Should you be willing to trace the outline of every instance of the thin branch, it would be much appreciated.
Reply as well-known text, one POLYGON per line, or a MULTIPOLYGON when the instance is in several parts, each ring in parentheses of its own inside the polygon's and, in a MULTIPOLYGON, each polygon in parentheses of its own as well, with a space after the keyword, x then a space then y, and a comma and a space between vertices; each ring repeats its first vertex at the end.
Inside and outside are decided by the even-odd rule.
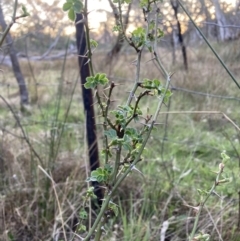
POLYGON ((203 201, 200 203, 196 218, 195 219, 194 225, 191 233, 189 239, 189 241, 194 241, 194 237, 196 233, 197 228, 199 221, 200 215, 207 201, 214 191, 215 189, 219 184, 219 180, 223 171, 224 167, 223 163, 220 163, 219 167, 219 171, 218 172, 215 180, 212 186, 212 187, 203 201))
POLYGON ((23 135, 23 139, 25 140, 29 147, 33 152, 36 157, 38 158, 39 162, 42 166, 44 166, 43 162, 39 155, 38 154, 35 150, 26 134, 24 130, 18 117, 14 111, 11 106, 1 94, 0 97, 4 102, 6 104, 10 111, 13 115, 23 135))
POLYGON ((223 61, 214 49, 205 36, 197 25, 194 21, 191 16, 187 10, 183 5, 180 0, 177 0, 184 11, 189 18, 192 22, 194 26, 198 31, 199 33, 203 38, 207 44, 219 61, 224 68, 227 72, 231 78, 240 90, 240 86, 236 79, 227 67, 223 61))
MULTIPOLYGON (((14 7, 13 11, 12 20, 8 25, 6 29, 4 31, 2 36, 0 40, 0 47, 1 47, 6 37, 12 26, 15 22, 17 8, 18 4, 18 0, 15 0, 14 7)), ((1 4, 0 7, 0 14, 3 16, 1 4)))

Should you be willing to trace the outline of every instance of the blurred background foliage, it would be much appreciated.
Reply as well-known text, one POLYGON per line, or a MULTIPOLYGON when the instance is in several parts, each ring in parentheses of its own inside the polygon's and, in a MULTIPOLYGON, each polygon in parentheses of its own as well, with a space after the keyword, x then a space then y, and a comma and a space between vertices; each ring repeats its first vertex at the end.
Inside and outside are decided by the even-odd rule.
MULTIPOLYGON (((212 240, 239 240, 239 221, 238 206, 239 198, 240 134, 236 126, 240 126, 239 113, 239 90, 215 57, 180 7, 177 15, 181 27, 183 42, 179 42, 179 32, 171 1, 164 0, 159 6, 161 14, 159 25, 165 33, 158 46, 159 54, 168 71, 173 73, 171 87, 173 94, 169 104, 165 106, 158 120, 159 124, 151 137, 145 153, 145 159, 138 165, 145 178, 134 172, 122 185, 118 196, 121 215, 116 226, 109 225, 109 234, 104 240, 159 240, 162 225, 164 221, 168 221, 169 226, 165 240, 186 240, 187 235, 191 230, 193 211, 182 204, 198 205, 199 198, 197 189, 209 189, 214 179, 213 171, 217 171, 221 153, 224 149, 231 158, 226 167, 226 174, 231 178, 232 182, 219 188, 217 195, 211 198, 201 218, 199 229, 209 232, 212 240), (182 54, 182 43, 186 47, 188 70, 184 67, 182 54)), ((1 99, 0 104, 0 192, 0 240, 62 240, 61 222, 59 220, 60 211, 57 206, 52 186, 46 181, 46 177, 38 167, 39 161, 25 140, 28 139, 40 157, 44 166, 52 175, 66 226, 66 230, 70 233, 73 220, 78 214, 82 197, 86 190, 87 156, 85 140, 85 119, 83 111, 78 67, 74 24, 69 21, 62 9, 62 1, 22 0, 31 16, 17 21, 11 31, 23 75, 25 79, 30 98, 30 111, 26 114, 19 112, 19 90, 11 66, 8 44, 2 45, 0 55, 1 59, 0 86, 1 94, 12 107, 11 111, 1 99), (18 125, 16 115, 20 121, 24 131, 18 125)), ((93 63, 95 72, 105 72, 110 80, 122 85, 114 92, 116 101, 112 104, 112 108, 124 102, 133 83, 135 52, 124 41, 119 52, 109 59, 114 47, 120 40, 113 28, 116 24, 111 1, 89 1, 89 18, 91 29, 91 38, 99 43, 93 54, 93 63)), ((183 0, 182 2, 204 34, 238 80, 240 79, 240 1, 183 0)), ((123 14, 127 22, 126 34, 129 35, 136 28, 144 24, 142 10, 138 8, 139 1, 133 0, 130 8, 124 5, 123 14)), ((151 54, 144 53, 140 78, 162 78, 158 69, 151 61, 151 54)), ((1 0, 1 6, 7 23, 11 20, 13 1, 1 0)), ((149 98, 141 105, 145 113, 151 115, 155 105, 149 98)), ((101 146, 102 135, 101 127, 98 125, 98 139, 101 146)))

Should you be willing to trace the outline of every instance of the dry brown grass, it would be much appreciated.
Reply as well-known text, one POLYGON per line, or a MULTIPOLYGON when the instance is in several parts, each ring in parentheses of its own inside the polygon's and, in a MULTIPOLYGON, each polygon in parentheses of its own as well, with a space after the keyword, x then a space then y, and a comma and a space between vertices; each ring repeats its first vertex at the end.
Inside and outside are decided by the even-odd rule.
POLYGON ((85 158, 84 156, 80 157, 70 153, 60 153, 54 165, 56 165, 49 174, 52 176, 53 181, 49 184, 50 186, 48 191, 50 196, 47 198, 45 191, 47 178, 41 170, 37 167, 37 163, 32 158, 26 145, 15 141, 9 140, 9 143, 5 137, 1 144, 1 188, 4 195, 1 196, 0 208, 1 212, 0 217, 1 218, 0 237, 1 240, 11 240, 11 234, 15 240, 48 240, 51 234, 55 235, 61 231, 61 224, 60 215, 62 215, 66 226, 70 225, 74 217, 78 216, 79 205, 82 201, 83 196, 86 189, 85 181, 86 177, 85 164, 81 159, 85 158), (43 212, 43 205, 47 204, 47 215, 43 212), (58 208, 56 200, 60 203, 61 209, 58 208), (56 191, 56 195, 54 195, 54 188, 56 191), (55 226, 55 230, 51 229, 55 226), (35 165, 33 168, 31 165, 35 165))

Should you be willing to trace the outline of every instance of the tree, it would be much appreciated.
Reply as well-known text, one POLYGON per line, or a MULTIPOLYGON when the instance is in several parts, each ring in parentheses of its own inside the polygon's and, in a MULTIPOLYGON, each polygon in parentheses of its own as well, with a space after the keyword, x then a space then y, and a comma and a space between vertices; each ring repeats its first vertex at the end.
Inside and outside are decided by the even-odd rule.
POLYGON ((184 43, 183 38, 181 27, 178 17, 178 10, 179 6, 178 1, 171 0, 171 4, 174 11, 174 15, 177 22, 177 30, 178 40, 180 44, 182 49, 182 53, 184 64, 185 69, 186 71, 188 70, 187 55, 186 47, 184 43))
MULTIPOLYGON (((14 42, 9 32, 8 32, 6 36, 6 42, 8 46, 9 50, 9 53, 12 64, 12 66, 14 74, 19 86, 21 108, 29 104, 28 91, 26 86, 24 77, 21 71, 17 56, 17 53, 14 47, 14 42)), ((6 24, 3 13, 1 4, 0 7, 0 24, 3 30, 7 30, 8 28, 10 31, 10 28, 13 24, 17 18, 16 16, 15 18, 15 14, 13 14, 12 23, 9 25, 6 24)), ((14 13, 16 13, 16 9, 14 11, 14 13)), ((15 9, 17 7, 15 4, 15 9)))
POLYGON ((227 18, 226 17, 220 6, 219 0, 213 0, 213 3, 215 8, 215 12, 217 23, 219 26, 219 33, 220 41, 224 41, 229 40, 237 38, 236 37, 235 30, 234 32, 231 28, 227 28, 224 26, 231 24, 227 18))

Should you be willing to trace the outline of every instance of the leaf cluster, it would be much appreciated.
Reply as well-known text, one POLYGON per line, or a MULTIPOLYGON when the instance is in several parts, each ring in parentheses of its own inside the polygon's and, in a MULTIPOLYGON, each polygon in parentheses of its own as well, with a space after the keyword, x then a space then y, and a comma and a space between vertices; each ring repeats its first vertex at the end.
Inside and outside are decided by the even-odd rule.
POLYGON ((87 181, 96 181, 100 183, 107 183, 108 180, 109 182, 110 175, 112 171, 112 169, 113 169, 111 165, 107 164, 105 164, 105 166, 103 168, 101 167, 96 170, 91 172, 91 177, 88 178, 87 181))
POLYGON ((149 95, 152 96, 160 97, 164 95, 164 101, 167 101, 171 95, 170 90, 166 90, 158 79, 148 80, 150 79, 144 79, 138 86, 145 90, 136 96, 136 100, 134 104, 119 105, 116 109, 109 110, 111 99, 112 90, 116 85, 112 83, 108 85, 108 79, 104 73, 98 73, 94 76, 91 76, 86 79, 85 88, 91 88, 96 90, 96 94, 98 99, 99 105, 102 110, 102 116, 104 120, 104 132, 103 132, 106 143, 102 151, 102 155, 106 156, 105 160, 108 160, 114 156, 114 152, 124 150, 125 152, 122 162, 120 159, 111 165, 107 162, 104 168, 99 168, 91 173, 91 177, 87 181, 97 181, 101 183, 107 183, 112 175, 118 175, 113 178, 117 178, 124 169, 121 169, 121 165, 132 163, 137 157, 139 154, 138 160, 140 162, 143 149, 142 148, 142 144, 144 139, 144 135, 149 131, 149 127, 148 123, 151 121, 151 117, 143 117, 143 113, 140 107, 139 103, 144 97, 149 95), (98 87, 99 85, 104 86, 108 89, 108 93, 103 94, 104 97, 100 97, 98 87), (135 127, 134 124, 140 122, 140 118, 146 120, 141 127, 135 127), (118 171, 114 174, 114 169, 118 171))
POLYGON ((62 11, 68 12, 68 16, 70 20, 75 21, 76 17, 77 12, 78 13, 82 13, 81 12, 83 9, 83 3, 79 0, 66 0, 66 1, 63 5, 62 9, 64 10, 62 11))
MULTIPOLYGON (((97 230, 96 235, 96 240, 100 240, 102 228, 111 214, 118 215, 118 206, 112 200, 114 194, 123 180, 134 170, 141 172, 136 167, 137 163, 143 160, 143 154, 151 132, 154 127, 159 112, 163 103, 167 101, 172 93, 168 90, 170 76, 167 81, 164 87, 159 79, 145 79, 141 82, 139 78, 140 67, 137 66, 137 79, 126 103, 118 106, 114 110, 111 104, 113 101, 113 91, 117 84, 109 81, 105 73, 98 73, 86 78, 85 88, 94 90, 101 116, 101 120, 103 128, 103 143, 102 156, 104 159, 104 165, 91 172, 91 174, 87 181, 96 182, 100 183, 105 192, 104 198, 100 212, 85 240, 90 240, 92 234, 97 230), (154 115, 148 115, 141 110, 141 102, 148 96, 155 98, 158 104, 154 115)), ((140 66, 141 60, 141 52, 146 46, 151 53, 154 48, 154 43, 163 36, 162 30, 156 26, 157 22, 146 20, 150 8, 144 12, 144 17, 147 22, 147 27, 138 27, 132 32, 130 38, 125 35, 124 27, 120 17, 120 22, 114 27, 114 31, 119 31, 128 42, 136 51, 139 55, 138 64, 140 66)), ((79 0, 67 0, 63 7, 63 11, 68 11, 69 18, 74 20, 76 12, 82 10, 83 5, 79 4, 79 0)), ((119 12, 122 12, 121 8, 122 4, 130 4, 132 0, 114 0, 113 2, 118 4, 119 12)), ((92 40, 88 47, 97 47, 97 42, 92 40)), ((88 63, 91 63, 91 55, 88 55, 89 59, 88 63)), ((154 14, 156 14, 156 20, 159 14, 157 10, 154 14)), ((148 6, 154 2, 148 1, 148 6)), ((163 73, 167 76, 169 74, 163 73)))
POLYGON ((93 88, 93 89, 97 87, 98 85, 102 85, 102 86, 106 85, 109 81, 107 77, 106 78, 106 74, 102 73, 98 73, 94 76, 91 76, 86 78, 86 83, 84 85, 85 88, 88 89, 93 88))

